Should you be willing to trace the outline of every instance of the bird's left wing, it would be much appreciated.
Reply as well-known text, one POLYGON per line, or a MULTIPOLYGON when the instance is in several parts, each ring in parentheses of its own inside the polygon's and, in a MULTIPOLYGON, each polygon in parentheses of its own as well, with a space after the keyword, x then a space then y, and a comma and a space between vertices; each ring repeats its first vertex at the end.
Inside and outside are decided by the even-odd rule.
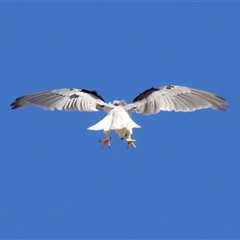
POLYGON ((138 113, 142 113, 146 115, 153 114, 157 113, 162 110, 165 111, 177 111, 187 112, 194 111, 200 109, 207 108, 211 108, 222 111, 226 111, 225 107, 229 106, 229 105, 224 98, 215 94, 201 90, 196 89, 182 86, 172 85, 162 87, 158 88, 152 88, 145 91, 140 94, 134 99, 132 104, 128 104, 125 109, 130 112, 135 111, 138 113))
POLYGON ((62 89, 58 89, 47 91, 40 92, 27 95, 17 98, 11 105, 13 110, 14 109, 32 104, 48 110, 64 110, 71 111, 69 110, 90 111, 97 111, 101 109, 107 105, 102 98, 96 91, 92 91, 85 89, 67 88, 62 89))

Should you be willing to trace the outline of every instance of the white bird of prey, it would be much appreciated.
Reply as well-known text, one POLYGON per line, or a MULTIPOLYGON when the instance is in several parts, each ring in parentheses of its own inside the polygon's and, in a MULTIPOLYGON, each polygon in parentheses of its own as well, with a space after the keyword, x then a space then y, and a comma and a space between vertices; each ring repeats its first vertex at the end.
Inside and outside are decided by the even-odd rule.
POLYGON ((127 147, 132 146, 136 149, 135 140, 131 138, 133 128, 140 128, 140 126, 131 119, 131 113, 134 112, 141 113, 145 115, 155 114, 161 111, 189 112, 206 108, 211 108, 225 112, 227 106, 230 106, 224 98, 215 94, 201 90, 182 86, 172 85, 167 85, 167 86, 156 88, 153 87, 146 90, 133 99, 133 103, 128 104, 123 100, 114 100, 113 103, 106 103, 100 95, 95 91, 91 91, 86 89, 66 88, 40 92, 27 95, 17 98, 11 105, 13 110, 14 109, 32 104, 48 110, 64 110, 68 111, 72 110, 87 111, 89 112, 103 109, 108 115, 94 125, 88 128, 90 130, 103 130, 106 135, 106 139, 100 140, 102 143, 102 148, 106 145, 110 146, 110 131, 115 130, 118 136, 122 139, 126 136, 127 147))

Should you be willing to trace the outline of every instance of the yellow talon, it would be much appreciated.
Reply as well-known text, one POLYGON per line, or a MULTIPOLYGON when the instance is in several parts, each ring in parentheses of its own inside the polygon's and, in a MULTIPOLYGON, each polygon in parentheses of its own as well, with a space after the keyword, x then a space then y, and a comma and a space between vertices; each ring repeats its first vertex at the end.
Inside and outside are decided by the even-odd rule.
POLYGON ((131 144, 135 150, 136 149, 136 145, 133 143, 137 141, 136 140, 128 138, 127 140, 126 138, 127 144, 128 149, 131 144))
POLYGON ((105 131, 106 137, 106 138, 99 141, 103 143, 101 147, 102 150, 106 144, 107 144, 110 149, 110 139, 111 141, 110 133, 108 130, 106 133, 105 131))
POLYGON ((132 130, 131 133, 128 129, 126 134, 127 136, 126 140, 127 142, 127 147, 128 149, 131 144, 135 150, 136 149, 136 145, 133 143, 137 141, 133 139, 131 139, 132 130))

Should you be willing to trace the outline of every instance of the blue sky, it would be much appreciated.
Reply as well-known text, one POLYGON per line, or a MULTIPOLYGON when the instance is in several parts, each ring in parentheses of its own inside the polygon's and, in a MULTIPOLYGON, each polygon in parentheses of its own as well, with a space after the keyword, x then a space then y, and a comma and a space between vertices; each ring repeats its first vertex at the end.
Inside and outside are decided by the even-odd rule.
POLYGON ((117 2, 91 2, 60 3, 0 3, 1 56, 0 61, 1 100, 0 189, 0 238, 240 238, 240 181, 239 113, 240 66, 240 3, 215 3, 117 2), (169 84, 175 84, 193 87, 213 92, 225 97, 231 105, 226 114, 210 109, 188 113, 162 112, 156 115, 147 116, 134 114, 132 119, 143 128, 134 130, 133 136, 137 141, 137 149, 126 149, 126 143, 112 133, 112 147, 101 150, 99 140, 105 137, 101 131, 88 131, 87 127, 93 125, 104 116, 104 112, 95 113, 46 111, 33 106, 11 111, 10 104, 15 98, 30 93, 64 87, 85 88, 98 91, 107 102, 117 99, 124 99, 129 103, 141 92, 151 87, 160 87, 169 84))

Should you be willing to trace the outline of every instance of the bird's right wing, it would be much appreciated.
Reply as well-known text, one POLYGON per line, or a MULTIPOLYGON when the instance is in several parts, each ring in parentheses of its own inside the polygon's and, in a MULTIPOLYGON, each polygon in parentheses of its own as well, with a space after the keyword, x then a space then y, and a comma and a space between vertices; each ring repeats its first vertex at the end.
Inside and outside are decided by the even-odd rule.
POLYGON ((103 108, 108 105, 104 101, 102 97, 95 91, 90 91, 86 89, 65 88, 63 89, 58 89, 47 91, 35 93, 23 96, 16 99, 11 105, 13 110, 14 109, 32 104, 48 110, 64 110, 71 111, 69 110, 90 111, 97 111, 103 108))
POLYGON ((225 107, 229 106, 229 105, 224 98, 215 94, 201 90, 196 89, 182 86, 172 85, 162 87, 158 88, 152 88, 146 90, 140 94, 134 99, 132 104, 128 104, 125 109, 130 112, 135 111, 146 115, 153 114, 157 113, 162 110, 163 111, 189 112, 201 109, 207 108, 211 108, 222 111, 226 111, 225 107))

